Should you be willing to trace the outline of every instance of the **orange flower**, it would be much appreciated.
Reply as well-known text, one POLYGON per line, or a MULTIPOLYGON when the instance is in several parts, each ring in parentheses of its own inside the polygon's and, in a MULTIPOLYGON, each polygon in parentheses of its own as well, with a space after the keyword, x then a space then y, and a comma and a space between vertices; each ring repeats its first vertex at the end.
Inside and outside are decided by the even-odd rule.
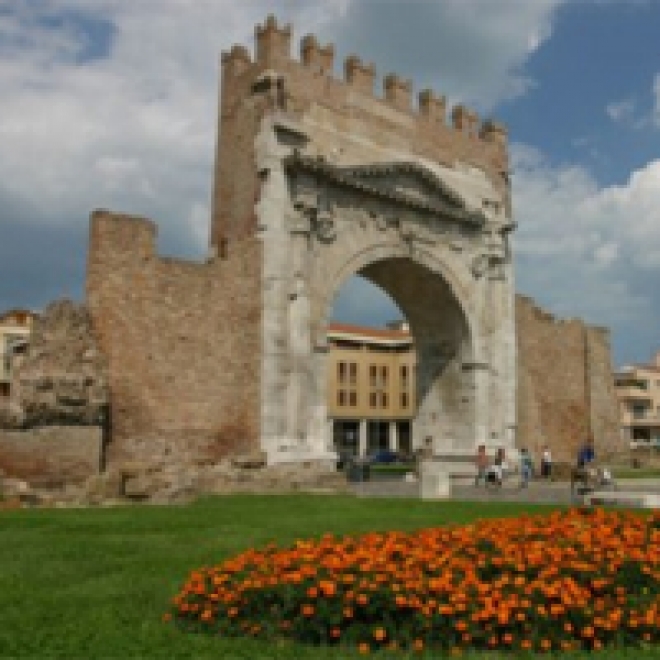
POLYGON ((423 651, 424 649, 424 641, 418 638, 413 641, 412 647, 414 651, 419 652, 423 651))
POLYGON ((334 582, 327 580, 322 580, 319 584, 320 589, 325 597, 333 597, 336 593, 336 585, 334 582))
POLYGON ((594 635, 594 628, 591 626, 585 626, 581 631, 581 636, 588 639, 593 637, 594 635))
POLYGON ((377 641, 382 642, 385 638, 387 634, 385 629, 381 627, 377 627, 379 628, 374 629, 373 634, 374 639, 377 641))
POLYGON ((358 652, 361 654, 369 654, 370 650, 370 646, 367 642, 362 642, 358 644, 358 652))
POLYGON ((315 611, 315 609, 313 605, 309 604, 304 604, 301 608, 301 614, 305 617, 310 617, 314 615, 315 611))

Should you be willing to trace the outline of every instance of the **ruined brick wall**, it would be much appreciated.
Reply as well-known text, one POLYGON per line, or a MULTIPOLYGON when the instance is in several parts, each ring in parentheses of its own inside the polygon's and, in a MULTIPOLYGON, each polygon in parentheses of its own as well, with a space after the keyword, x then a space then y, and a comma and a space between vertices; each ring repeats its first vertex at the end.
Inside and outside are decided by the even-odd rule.
POLYGON ((618 411, 613 386, 608 332, 601 328, 586 325, 580 320, 560 320, 536 306, 531 299, 518 295, 516 299, 516 324, 518 357, 517 414, 517 446, 527 446, 537 458, 544 444, 549 445, 556 460, 574 462, 579 446, 589 434, 593 434, 597 455, 603 455, 618 447, 618 411))
MULTIPOLYGON (((13 371, 10 404, 12 408, 15 426, 28 428, 57 425, 102 426, 108 396, 106 367, 103 355, 99 351, 91 331, 90 322, 86 308, 69 300, 58 300, 50 304, 34 322, 27 351, 16 357, 13 371)), ((4 425, 0 414, 0 426, 4 425)))
POLYGON ((12 430, 0 428, 0 472, 10 477, 22 479, 36 486, 58 486, 71 483, 81 483, 94 474, 98 474, 100 467, 102 447, 102 431, 99 427, 89 426, 44 426, 25 430, 12 430))
POLYGON ((181 460, 194 446, 194 454, 220 456, 240 446, 243 451, 259 444, 259 403, 261 339, 260 243, 247 239, 238 256, 198 263, 161 258, 155 252, 156 227, 149 220, 97 211, 92 215, 87 278, 87 303, 96 337, 108 360, 112 421, 112 441, 108 449, 109 462, 129 458, 181 460))
POLYGON ((5 415, 0 407, 0 473, 25 480, 35 485, 54 486, 66 483, 79 483, 99 471, 102 459, 104 433, 103 424, 108 396, 106 366, 103 356, 94 341, 86 308, 65 299, 50 304, 34 322, 27 352, 15 357, 12 373, 11 399, 5 415))

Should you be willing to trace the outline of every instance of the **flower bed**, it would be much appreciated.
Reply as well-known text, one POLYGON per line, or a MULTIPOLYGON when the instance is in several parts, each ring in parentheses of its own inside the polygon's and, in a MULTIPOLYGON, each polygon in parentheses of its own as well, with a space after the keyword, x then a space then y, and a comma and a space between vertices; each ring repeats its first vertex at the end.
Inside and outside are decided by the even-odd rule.
POLYGON ((164 618, 173 620, 184 629, 232 636, 245 635, 267 639, 290 638, 307 644, 350 644, 365 653, 377 649, 474 648, 548 651, 657 643, 660 638, 660 514, 649 517, 630 512, 573 509, 544 515, 482 521, 469 526, 426 529, 414 533, 388 532, 340 538, 327 535, 318 540, 299 540, 290 548, 269 547, 248 550, 216 566, 193 571, 164 618))

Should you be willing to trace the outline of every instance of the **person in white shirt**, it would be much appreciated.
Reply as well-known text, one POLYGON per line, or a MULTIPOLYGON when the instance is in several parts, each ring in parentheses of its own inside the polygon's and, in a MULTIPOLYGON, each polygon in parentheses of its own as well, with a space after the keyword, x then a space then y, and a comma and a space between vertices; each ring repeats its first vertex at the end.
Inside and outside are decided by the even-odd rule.
POLYGON ((545 479, 550 479, 552 471, 552 458, 551 453, 549 448, 546 444, 543 448, 541 456, 541 476, 545 479))

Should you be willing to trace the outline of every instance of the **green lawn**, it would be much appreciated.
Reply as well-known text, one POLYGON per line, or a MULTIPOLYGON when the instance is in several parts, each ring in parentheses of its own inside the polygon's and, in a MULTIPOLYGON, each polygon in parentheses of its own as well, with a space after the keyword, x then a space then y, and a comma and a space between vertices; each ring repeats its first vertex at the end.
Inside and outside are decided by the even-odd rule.
POLYGON ((660 478, 660 468, 647 467, 635 468, 620 467, 613 469, 614 477, 620 479, 624 478, 628 479, 641 478, 660 478))
MULTIPOLYGON (((161 622, 161 616, 191 568, 212 564, 246 548, 274 540, 286 544, 300 537, 318 537, 326 531, 341 534, 398 528, 407 530, 456 522, 469 522, 476 518, 514 515, 523 511, 547 511, 549 507, 504 503, 484 504, 385 499, 367 500, 346 496, 298 495, 214 497, 186 507, 134 507, 57 510, 35 509, 0 511, 0 657, 89 659, 112 658, 260 658, 319 659, 359 657, 345 649, 311 648, 289 643, 278 645, 251 640, 214 638, 183 633, 161 622)), ((616 653, 613 657, 656 657, 654 650, 643 653, 637 650, 628 654, 616 653)), ((509 656, 473 653, 463 657, 496 659, 509 656)), ((379 658, 407 657, 380 653, 379 658)), ((429 653, 414 657, 439 657, 429 653)), ((602 652, 597 658, 610 657, 602 652)))

